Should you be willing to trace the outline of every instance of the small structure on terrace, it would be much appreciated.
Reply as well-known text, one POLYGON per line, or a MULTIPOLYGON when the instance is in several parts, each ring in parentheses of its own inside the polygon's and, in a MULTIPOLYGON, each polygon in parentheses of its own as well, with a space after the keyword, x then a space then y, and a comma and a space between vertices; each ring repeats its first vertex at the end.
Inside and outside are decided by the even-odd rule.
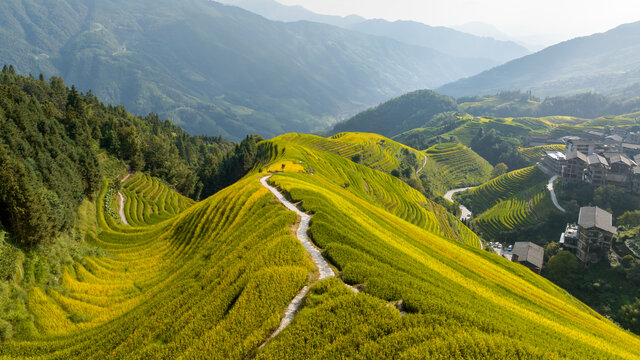
POLYGON ((612 225, 612 214, 598 207, 582 207, 580 211, 578 222, 577 224, 568 224, 565 231, 560 238, 560 245, 565 249, 573 252, 583 265, 588 265, 592 263, 597 263, 600 259, 600 253, 611 251, 613 237, 618 230, 612 225))
POLYGON ((512 261, 516 262, 528 267, 528 268, 537 273, 540 273, 543 265, 544 257, 544 250, 542 247, 531 242, 516 242, 513 249, 512 256, 512 261))

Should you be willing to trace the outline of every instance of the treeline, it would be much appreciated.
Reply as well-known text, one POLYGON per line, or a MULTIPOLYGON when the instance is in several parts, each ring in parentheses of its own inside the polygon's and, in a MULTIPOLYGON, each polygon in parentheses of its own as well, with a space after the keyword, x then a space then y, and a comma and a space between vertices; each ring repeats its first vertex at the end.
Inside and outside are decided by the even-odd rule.
POLYGON ((487 131, 481 128, 471 141, 470 146, 474 151, 485 159, 494 166, 501 163, 506 164, 509 169, 520 169, 528 166, 528 162, 518 150, 519 142, 512 138, 507 138, 500 136, 498 132, 494 129, 487 131))
POLYGON ((99 154, 105 153, 127 162, 132 171, 144 171, 165 181, 183 195, 196 199, 206 197, 244 175, 252 166, 255 159, 257 137, 248 137, 240 144, 236 145, 219 137, 191 136, 168 120, 162 122, 155 113, 144 117, 131 115, 123 106, 104 105, 90 92, 86 94, 79 93, 73 86, 69 89, 60 78, 53 77, 47 82, 42 75, 37 79, 16 74, 13 66, 4 66, 0 75, 0 175, 0 221, 15 241, 25 244, 32 244, 55 237, 73 226, 77 207, 83 199, 96 193, 103 177, 99 162, 99 154))
POLYGON ((336 124, 332 132, 336 134, 342 132, 370 132, 379 134, 384 136, 391 137, 416 128, 427 126, 432 126, 432 122, 439 123, 445 121, 438 114, 458 111, 458 106, 453 98, 428 90, 419 90, 398 97, 358 114, 347 121, 336 124))
POLYGON ((640 97, 622 98, 612 98, 601 94, 591 93, 586 93, 569 96, 563 96, 549 97, 542 100, 534 96, 530 92, 512 91, 505 91, 492 96, 461 97, 457 100, 458 104, 473 103, 473 106, 464 107, 467 112, 476 116, 519 117, 539 117, 560 115, 565 116, 572 116, 591 119, 607 115, 619 115, 631 113, 640 110, 640 97))

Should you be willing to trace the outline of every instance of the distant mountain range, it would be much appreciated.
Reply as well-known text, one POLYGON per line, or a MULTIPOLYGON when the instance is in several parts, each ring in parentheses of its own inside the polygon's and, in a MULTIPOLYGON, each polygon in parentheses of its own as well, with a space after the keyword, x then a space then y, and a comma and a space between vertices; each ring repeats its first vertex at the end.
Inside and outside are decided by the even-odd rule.
POLYGON ((300 6, 287 6, 272 0, 222 0, 222 2, 243 8, 272 20, 288 22, 299 21, 311 21, 329 24, 373 35, 394 39, 405 43, 429 48, 459 58, 471 59, 485 70, 494 66, 502 64, 510 60, 524 56, 530 53, 528 49, 511 41, 504 41, 484 36, 477 36, 445 27, 434 27, 414 21, 399 21, 391 22, 379 19, 366 19, 355 15, 344 17, 316 14, 300 6))
POLYGON ((389 98, 415 89, 435 87, 481 71, 483 66, 470 59, 461 59, 433 50, 323 24, 308 22, 287 23, 271 21, 242 9, 204 0, 142 0, 138 1, 110 0, 95 1, 63 0, 52 2, 25 2, 16 0, 0 2, 0 63, 14 64, 19 72, 61 76, 84 91, 90 90, 110 104, 123 104, 136 114, 155 112, 172 119, 191 133, 218 135, 237 141, 248 133, 258 133, 267 138, 290 131, 308 132, 327 127, 336 121, 389 98))
POLYGON ((573 39, 547 48, 534 54, 515 60, 472 77, 454 82, 439 88, 438 92, 457 97, 490 94, 508 90, 531 90, 535 96, 545 96, 568 95, 587 92, 596 92, 608 95, 620 96, 639 95, 636 90, 640 82, 640 22, 623 25, 604 33, 573 39))
POLYGON ((315 13, 299 5, 285 5, 273 0, 221 0, 217 2, 229 5, 236 6, 257 14, 274 21, 290 22, 303 21, 317 22, 342 27, 346 27, 367 20, 359 15, 351 15, 346 17, 320 14, 315 13))

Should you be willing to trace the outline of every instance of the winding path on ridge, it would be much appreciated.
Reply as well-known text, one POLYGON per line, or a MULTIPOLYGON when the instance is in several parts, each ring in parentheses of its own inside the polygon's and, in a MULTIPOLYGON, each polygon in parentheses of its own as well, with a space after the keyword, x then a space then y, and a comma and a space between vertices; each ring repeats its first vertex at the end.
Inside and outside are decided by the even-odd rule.
MULTIPOLYGON (((124 210, 125 198, 121 191, 118 191, 119 203, 119 213, 121 221, 124 225, 130 226, 126 218, 124 210)), ((120 180, 121 185, 122 184, 131 176, 131 172, 124 177, 124 178, 120 180)))
MULTIPOLYGON (((262 347, 283 330, 290 324, 301 305, 310 288, 310 286, 324 279, 336 276, 335 272, 333 271, 320 252, 311 242, 308 237, 307 232, 311 216, 301 211, 293 204, 286 199, 278 190, 267 183, 267 180, 272 176, 270 175, 260 179, 261 184, 266 188, 271 191, 276 198, 289 210, 294 212, 300 217, 300 223, 297 230, 296 235, 298 239, 303 245, 305 249, 310 255, 314 263, 318 268, 320 275, 317 280, 313 283, 304 287, 292 301, 288 306, 285 312, 285 315, 281 321, 280 325, 260 347, 262 347)), ((349 286, 354 292, 358 292, 353 287, 349 286)))

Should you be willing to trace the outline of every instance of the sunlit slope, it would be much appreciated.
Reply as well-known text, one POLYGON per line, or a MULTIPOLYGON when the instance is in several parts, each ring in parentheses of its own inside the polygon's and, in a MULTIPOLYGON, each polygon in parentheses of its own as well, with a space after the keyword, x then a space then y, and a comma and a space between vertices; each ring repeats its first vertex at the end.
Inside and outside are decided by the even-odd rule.
POLYGON ((634 359, 640 357, 640 340, 604 319, 554 285, 521 266, 445 236, 438 222, 412 205, 422 195, 394 177, 353 162, 335 154, 276 138, 259 145, 261 164, 244 179, 165 221, 148 226, 109 228, 99 200, 97 206, 97 232, 89 238, 101 251, 68 268, 61 289, 39 289, 28 295, 31 311, 38 320, 32 334, 0 345, 0 358, 148 359, 152 358, 261 359, 396 358, 519 358, 634 359), (278 326, 285 308, 316 272, 302 245, 291 235, 297 216, 284 208, 258 180, 270 169, 277 172, 269 180, 312 216, 309 235, 339 273, 337 277, 316 284, 290 326, 260 349, 263 343, 278 326), (357 295, 342 284, 343 280, 361 290, 357 295))
POLYGON ((296 216, 282 207, 254 176, 248 178, 194 206, 170 220, 152 226, 129 228, 124 232, 109 231, 102 212, 98 210, 99 236, 88 239, 102 251, 94 257, 85 258, 65 271, 63 285, 60 289, 33 289, 28 295, 29 308, 36 320, 36 328, 22 340, 11 341, 0 346, 0 358, 70 358, 93 359, 118 358, 175 358, 181 355, 211 358, 242 359, 258 346, 279 323, 280 313, 308 279, 308 273, 315 271, 303 248, 291 234, 289 227, 296 222, 296 216))
MULTIPOLYGON (((300 160, 295 161, 296 166, 312 173, 317 169, 323 169, 324 174, 346 190, 416 225, 447 237, 478 247, 481 240, 455 217, 438 204, 432 201, 397 178, 368 167, 374 167, 382 170, 380 163, 391 164, 396 154, 403 150, 421 157, 424 165, 424 154, 375 134, 344 133, 336 135, 340 141, 302 134, 289 134, 278 137, 266 145, 272 159, 283 154, 297 153, 300 160), (365 167, 350 161, 355 155, 361 155, 365 167), (340 147, 339 150, 334 147, 337 143, 340 147)), ((263 167, 263 170, 274 169, 279 170, 281 165, 263 167)), ((282 163, 291 163, 291 160, 286 160, 282 163)))
POLYGON ((360 162, 372 168, 388 172, 398 167, 399 163, 398 159, 403 151, 415 155, 417 162, 413 165, 417 171, 423 162, 425 157, 424 153, 377 134, 365 133, 339 133, 329 138, 325 138, 302 134, 288 134, 278 137, 279 140, 295 143, 309 148, 331 152, 346 158, 352 159, 355 155, 360 155, 360 162))
POLYGON ((460 187, 480 184, 489 181, 493 167, 487 161, 472 150, 461 144, 450 143, 436 144, 425 151, 428 157, 435 161, 436 165, 434 170, 441 181, 446 185, 448 189, 460 188, 460 187))
MULTIPOLYGON (((316 166, 314 174, 295 172, 274 175, 270 180, 313 215, 310 234, 317 245, 326 250, 325 255, 340 271, 345 282, 361 289, 365 294, 354 295, 332 279, 314 286, 306 304, 292 324, 257 354, 260 359, 283 359, 351 357, 362 358, 578 358, 637 358, 640 354, 640 343, 636 337, 623 331, 549 282, 525 268, 483 251, 461 245, 394 216, 362 197, 360 192, 339 185, 351 178, 333 171, 340 162, 333 159, 333 167, 321 167, 314 153, 287 145, 285 152, 272 160, 293 159, 307 166, 316 166), (400 311, 386 304, 398 305, 400 311)), ((368 177, 368 170, 355 168, 356 176, 368 177)), ((276 139, 265 145, 285 145, 276 139)))

